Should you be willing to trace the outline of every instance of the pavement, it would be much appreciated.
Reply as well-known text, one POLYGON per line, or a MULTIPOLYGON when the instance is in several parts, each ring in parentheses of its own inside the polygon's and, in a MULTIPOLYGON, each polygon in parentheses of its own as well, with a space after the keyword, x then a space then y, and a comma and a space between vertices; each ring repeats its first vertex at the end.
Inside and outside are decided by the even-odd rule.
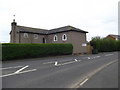
POLYGON ((70 55, 53 57, 37 58, 28 59, 20 60, 16 60, 3 62, 2 67, 0 70, 2 71, 2 75, 0 75, 0 76, 2 79, 2 88, 118 88, 118 52, 105 52, 107 53, 102 53, 91 55, 70 55))

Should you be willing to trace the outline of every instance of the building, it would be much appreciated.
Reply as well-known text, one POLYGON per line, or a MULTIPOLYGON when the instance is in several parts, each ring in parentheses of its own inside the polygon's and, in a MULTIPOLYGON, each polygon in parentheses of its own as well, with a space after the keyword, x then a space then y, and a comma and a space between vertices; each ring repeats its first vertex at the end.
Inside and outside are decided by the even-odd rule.
POLYGON ((10 39, 10 43, 71 43, 73 46, 73 54, 87 53, 85 52, 87 52, 86 47, 86 33, 89 33, 86 31, 84 31, 80 29, 67 25, 69 26, 66 26, 62 27, 49 30, 43 29, 34 28, 22 26, 17 25, 17 22, 16 24, 15 19, 11 24, 12 28, 11 26, 10 39))
POLYGON ((116 35, 110 34, 107 36, 106 37, 106 38, 110 38, 114 40, 120 40, 120 35, 116 35))

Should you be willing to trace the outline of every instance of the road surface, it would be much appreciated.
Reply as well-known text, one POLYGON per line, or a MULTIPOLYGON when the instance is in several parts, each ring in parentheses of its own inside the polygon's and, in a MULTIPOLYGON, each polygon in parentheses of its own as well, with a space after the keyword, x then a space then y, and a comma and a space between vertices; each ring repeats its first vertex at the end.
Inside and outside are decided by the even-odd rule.
POLYGON ((11 61, 3 62, 2 68, 0 68, 1 72, 2 70, 2 74, 0 77, 2 77, 2 88, 118 88, 118 52, 106 52, 108 53, 103 53, 91 55, 74 55, 61 56, 41 58, 30 59, 20 60, 16 60, 11 61))

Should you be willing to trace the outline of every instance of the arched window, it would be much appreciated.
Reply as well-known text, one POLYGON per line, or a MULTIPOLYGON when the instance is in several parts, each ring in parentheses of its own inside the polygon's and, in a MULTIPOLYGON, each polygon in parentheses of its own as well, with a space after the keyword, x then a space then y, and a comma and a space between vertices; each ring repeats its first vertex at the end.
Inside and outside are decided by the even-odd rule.
POLYGON ((65 41, 67 40, 67 35, 65 34, 62 35, 62 40, 65 41))
POLYGON ((28 38, 28 33, 24 33, 23 37, 24 35, 24 38, 28 38))
POLYGON ((34 39, 38 39, 38 34, 34 34, 34 39))
POLYGON ((56 34, 53 39, 53 41, 58 41, 58 38, 56 34))

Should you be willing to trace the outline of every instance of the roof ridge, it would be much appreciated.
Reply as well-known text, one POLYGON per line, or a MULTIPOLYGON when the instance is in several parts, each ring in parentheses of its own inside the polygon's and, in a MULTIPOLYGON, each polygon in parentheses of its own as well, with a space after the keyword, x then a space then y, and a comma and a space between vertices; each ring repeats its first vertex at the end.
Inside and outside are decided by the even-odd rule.
POLYGON ((48 31, 48 29, 44 29, 31 27, 26 26, 16 25, 19 27, 28 28, 40 30, 44 30, 48 31))

